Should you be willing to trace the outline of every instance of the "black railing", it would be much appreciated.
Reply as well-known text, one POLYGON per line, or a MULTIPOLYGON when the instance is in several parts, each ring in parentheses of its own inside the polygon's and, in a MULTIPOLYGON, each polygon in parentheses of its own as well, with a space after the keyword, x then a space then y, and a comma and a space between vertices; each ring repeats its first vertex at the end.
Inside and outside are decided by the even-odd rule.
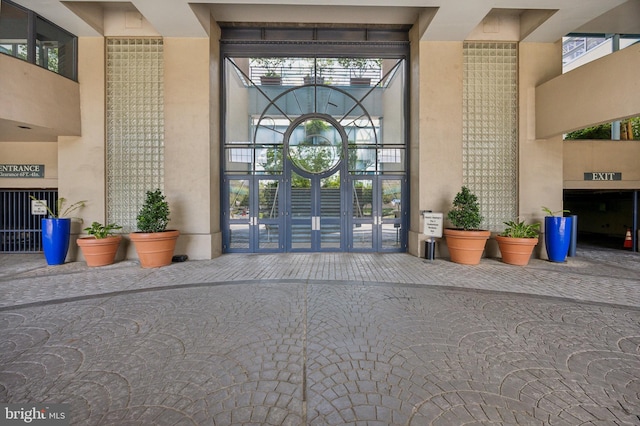
POLYGON ((9 253, 42 252, 41 219, 47 215, 32 214, 32 196, 39 200, 46 200, 48 206, 54 211, 57 200, 57 190, 0 190, 0 252, 9 253))
POLYGON ((268 69, 264 67, 254 66, 250 68, 250 78, 254 85, 271 85, 298 86, 306 84, 322 84, 338 86, 365 85, 365 86, 378 85, 382 77, 381 67, 374 67, 361 70, 357 69, 352 69, 336 66, 325 69, 313 75, 314 69, 307 67, 284 66, 268 69))

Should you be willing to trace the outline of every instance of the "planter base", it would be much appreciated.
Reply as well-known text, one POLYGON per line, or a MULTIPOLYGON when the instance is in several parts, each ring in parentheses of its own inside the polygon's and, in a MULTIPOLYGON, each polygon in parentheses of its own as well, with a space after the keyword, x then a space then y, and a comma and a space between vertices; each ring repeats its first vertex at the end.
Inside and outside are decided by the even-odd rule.
POLYGON ((135 232, 130 234, 131 241, 133 242, 142 268, 154 268, 164 266, 171 264, 176 242, 180 231, 174 230, 155 233, 145 233, 135 232))
POLYGON ((534 248, 538 242, 538 238, 516 238, 500 236, 496 236, 500 251, 502 255, 502 262, 519 266, 526 266, 529 262, 534 248))
POLYGON ((445 229, 444 232, 451 259, 455 263, 470 265, 475 265, 479 264, 487 241, 491 234, 489 230, 468 231, 453 229, 445 229))
POLYGON ((122 237, 120 236, 109 236, 109 237, 98 239, 92 237, 78 238, 77 243, 81 249, 86 262, 87 266, 94 267, 109 265, 114 263, 116 254, 122 237))

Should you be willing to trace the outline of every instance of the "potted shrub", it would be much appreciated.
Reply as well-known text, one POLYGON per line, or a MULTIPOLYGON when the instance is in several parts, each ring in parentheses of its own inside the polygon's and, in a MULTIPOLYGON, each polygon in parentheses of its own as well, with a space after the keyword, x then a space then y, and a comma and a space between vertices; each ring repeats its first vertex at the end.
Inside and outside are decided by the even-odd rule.
POLYGON ((350 57, 348 58, 339 58, 338 63, 343 67, 349 71, 350 79, 350 84, 356 86, 360 85, 369 86, 371 83, 371 78, 365 76, 367 70, 379 69, 382 63, 381 59, 363 58, 354 58, 350 57))
POLYGON ((139 231, 130 234, 131 241, 133 242, 141 264, 142 268, 154 268, 168 265, 171 263, 176 242, 180 232, 176 230, 166 230, 169 220, 170 211, 168 203, 159 188, 154 191, 147 191, 145 201, 137 217, 137 226, 139 231))
POLYGON ((94 221, 91 226, 84 229, 90 236, 79 238, 77 243, 81 250, 88 266, 95 267, 109 265, 114 263, 116 254, 122 237, 119 235, 113 235, 113 231, 123 228, 114 223, 103 225, 101 223, 94 221))
POLYGON ((58 198, 55 212, 44 202, 30 195, 30 198, 46 208, 49 216, 41 219, 42 239, 43 249, 46 261, 48 265, 59 265, 64 263, 65 261, 69 246, 71 223, 71 219, 77 219, 81 222, 83 220, 78 218, 66 217, 78 209, 84 206, 86 201, 80 201, 65 207, 66 200, 63 196, 58 198))
POLYGON ((325 79, 324 75, 325 70, 332 68, 334 63, 334 59, 324 58, 319 58, 310 61, 311 63, 308 74, 303 78, 304 84, 325 84, 325 79))
POLYGON ((282 69, 285 64, 285 58, 271 57, 263 57, 261 58, 255 58, 251 59, 251 66, 262 68, 264 68, 265 72, 261 77, 260 75, 261 85, 282 85, 282 77, 281 75, 282 69))
POLYGON ((521 266, 527 265, 529 261, 534 248, 538 242, 539 236, 540 223, 527 224, 523 221, 510 221, 503 223, 508 226, 501 234, 496 237, 500 251, 502 255, 502 261, 509 264, 521 266))
POLYGON ((486 242, 490 236, 490 231, 479 229, 482 220, 476 195, 471 192, 468 187, 463 186, 454 199, 452 209, 448 212, 447 217, 455 228, 448 228, 443 231, 450 254, 451 260, 456 263, 472 265, 479 264, 486 242))
POLYGON ((566 210, 553 211, 545 206, 541 209, 546 213, 545 220, 545 228, 544 232, 545 238, 545 246, 549 261, 555 262, 564 262, 568 254, 571 239, 572 217, 556 216, 570 212, 566 210))

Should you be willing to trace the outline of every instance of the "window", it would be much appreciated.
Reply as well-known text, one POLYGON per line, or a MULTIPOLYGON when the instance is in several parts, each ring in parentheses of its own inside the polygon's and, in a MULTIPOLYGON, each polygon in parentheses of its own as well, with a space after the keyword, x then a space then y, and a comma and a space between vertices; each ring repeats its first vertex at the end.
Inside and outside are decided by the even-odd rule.
MULTIPOLYGON (((640 34, 571 34, 563 38, 563 73, 566 73, 578 67, 640 42, 640 34)), ((601 124, 567 133, 564 137, 565 140, 640 140, 640 116, 613 122, 601 124)))
POLYGON ((43 18, 31 11, 6 0, 1 0, 0 17, 0 52, 26 61, 35 64, 73 80, 77 80, 77 37, 43 18))

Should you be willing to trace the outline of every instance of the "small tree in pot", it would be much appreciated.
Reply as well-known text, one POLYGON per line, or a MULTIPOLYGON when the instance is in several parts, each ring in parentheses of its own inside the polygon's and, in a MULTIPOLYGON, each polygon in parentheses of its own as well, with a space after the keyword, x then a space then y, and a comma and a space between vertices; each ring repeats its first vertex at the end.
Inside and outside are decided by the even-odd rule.
POLYGON ((475 265, 479 263, 487 240, 490 236, 490 232, 486 230, 480 230, 479 228, 483 218, 480 212, 479 204, 476 195, 472 193, 468 187, 464 186, 460 190, 455 196, 452 209, 448 212, 447 217, 454 227, 445 229, 444 233, 452 261, 458 263, 471 265, 475 265))
POLYGON ((456 229, 469 230, 478 230, 483 219, 482 215, 481 215, 478 201, 476 195, 472 193, 468 187, 463 186, 460 192, 457 193, 453 201, 453 208, 448 212, 447 217, 456 229))
POLYGON ((147 191, 145 201, 137 217, 137 225, 139 232, 130 233, 130 237, 135 246, 142 268, 153 268, 168 265, 171 263, 176 242, 180 232, 176 230, 166 230, 169 222, 170 211, 168 202, 160 189, 153 191, 147 191))
POLYGON ((140 232, 145 233, 151 233, 164 232, 168 226, 170 213, 169 205, 160 189, 156 189, 155 191, 146 191, 146 199, 137 217, 137 226, 140 232))

